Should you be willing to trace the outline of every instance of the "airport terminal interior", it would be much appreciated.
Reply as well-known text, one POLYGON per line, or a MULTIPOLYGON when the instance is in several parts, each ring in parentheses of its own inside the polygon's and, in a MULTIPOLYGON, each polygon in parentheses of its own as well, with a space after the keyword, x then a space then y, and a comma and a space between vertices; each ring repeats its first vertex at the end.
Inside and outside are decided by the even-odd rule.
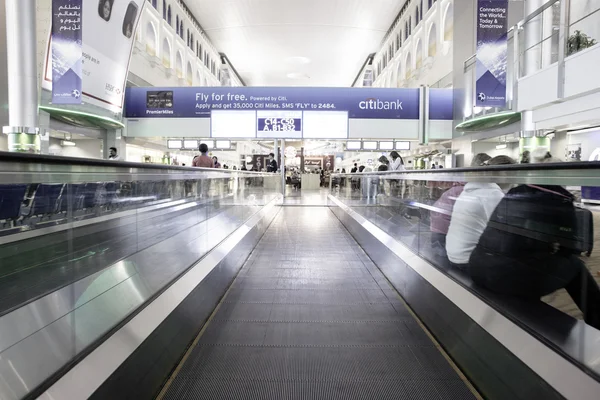
POLYGON ((600 0, 0 0, 0 369, 0 399, 82 400, 87 399, 185 400, 214 399, 598 400, 600 396, 600 73, 600 0))

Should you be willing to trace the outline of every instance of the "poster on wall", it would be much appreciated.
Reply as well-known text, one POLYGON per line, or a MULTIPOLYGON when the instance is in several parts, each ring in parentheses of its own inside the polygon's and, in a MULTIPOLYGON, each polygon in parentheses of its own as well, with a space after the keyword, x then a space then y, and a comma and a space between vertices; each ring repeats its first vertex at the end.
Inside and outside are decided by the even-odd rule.
MULTIPOLYGON (((131 53, 137 26, 145 0, 85 0, 85 6, 81 11, 82 63, 82 88, 81 93, 96 105, 102 106, 117 112, 123 108, 124 91, 131 53)), ((54 59, 54 53, 50 50, 46 60, 46 72, 43 87, 49 90, 54 90, 53 85, 54 80, 52 64, 49 59, 54 59)), ((54 49, 54 36, 49 42, 49 49, 54 49)), ((71 3, 67 0, 54 0, 55 3, 71 3)), ((53 30, 56 23, 53 19, 53 30)))
POLYGON ((52 88, 52 103, 57 104, 81 104, 82 80, 82 0, 52 0, 52 42, 51 73, 54 84, 52 88))
POLYGON ((477 40, 476 63, 476 105, 480 107, 506 107, 507 58, 508 54, 507 29, 508 0, 478 0, 477 17, 477 40))

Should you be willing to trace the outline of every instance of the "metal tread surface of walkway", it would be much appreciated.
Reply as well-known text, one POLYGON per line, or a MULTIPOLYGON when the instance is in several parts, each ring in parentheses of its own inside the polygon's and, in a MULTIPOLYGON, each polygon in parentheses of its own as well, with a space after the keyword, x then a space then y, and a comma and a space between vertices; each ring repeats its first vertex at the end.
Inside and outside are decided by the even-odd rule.
POLYGON ((478 399, 404 305, 386 279, 328 208, 283 208, 249 258, 207 325, 178 368, 160 397, 166 400, 185 399, 478 399))

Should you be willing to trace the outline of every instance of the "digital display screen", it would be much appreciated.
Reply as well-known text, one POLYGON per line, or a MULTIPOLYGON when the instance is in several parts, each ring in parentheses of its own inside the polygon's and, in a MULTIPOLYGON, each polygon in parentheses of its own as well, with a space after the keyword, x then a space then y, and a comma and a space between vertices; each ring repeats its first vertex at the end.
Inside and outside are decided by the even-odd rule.
POLYGON ((182 140, 167 140, 167 148, 170 149, 181 149, 182 147, 182 140))
POLYGON ((303 121, 304 125, 303 130, 303 137, 311 139, 348 139, 348 112, 332 111, 305 111, 303 115, 303 121))
POLYGON ((298 139, 302 138, 302 111, 257 111, 257 138, 293 138, 298 139))
POLYGON ((361 142, 359 141, 348 141, 346 144, 346 149, 349 150, 361 150, 361 142))
POLYGON ((215 147, 214 141, 209 140, 207 141, 201 141, 200 144, 205 144, 207 145, 209 149, 214 149, 215 147))
POLYGON ((183 143, 183 148, 188 149, 197 149, 198 147, 198 141, 196 140, 184 140, 183 143))
POLYGON ((366 150, 377 150, 378 141, 364 141, 363 144, 363 149, 366 150))
POLYGON ((211 113, 211 138, 256 138, 256 111, 229 111, 213 110, 211 113))
POLYGON ((217 139, 215 148, 220 149, 230 149, 231 147, 231 141, 227 140, 218 140, 217 139))
POLYGON ((394 142, 392 141, 382 141, 380 142, 379 143, 379 149, 382 150, 387 150, 389 151, 394 150, 394 142))
POLYGON ((403 142, 395 142, 395 150, 410 150, 410 142, 406 141, 401 141, 403 142))

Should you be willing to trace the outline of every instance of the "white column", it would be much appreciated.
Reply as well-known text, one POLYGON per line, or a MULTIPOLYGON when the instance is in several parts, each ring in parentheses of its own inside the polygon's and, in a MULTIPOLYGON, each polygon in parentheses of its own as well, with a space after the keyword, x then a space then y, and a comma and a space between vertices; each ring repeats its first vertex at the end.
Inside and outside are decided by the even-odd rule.
POLYGON ((9 135, 9 151, 40 152, 40 146, 38 135, 38 92, 36 38, 36 0, 6 0, 7 59, 9 114, 9 125, 2 128, 3 132, 9 135))

